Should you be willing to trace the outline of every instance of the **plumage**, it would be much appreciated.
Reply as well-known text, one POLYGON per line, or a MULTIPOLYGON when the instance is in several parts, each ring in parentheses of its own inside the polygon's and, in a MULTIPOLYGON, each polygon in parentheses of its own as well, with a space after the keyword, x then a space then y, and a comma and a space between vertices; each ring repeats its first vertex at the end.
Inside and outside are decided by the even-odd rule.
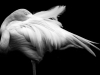
POLYGON ((98 50, 100 50, 99 48, 92 44, 98 44, 98 43, 88 40, 79 36, 64 29, 63 30, 63 26, 61 22, 59 22, 57 17, 62 14, 65 10, 65 6, 56 6, 56 7, 50 10, 46 11, 39 12, 35 14, 28 13, 30 12, 26 10, 23 10, 23 12, 20 8, 20 12, 18 9, 17 12, 18 13, 14 12, 5 19, 1 26, 1 31, 2 35, 0 43, 0 47, 4 49, 6 49, 10 47, 16 46, 24 53, 31 58, 37 60, 42 59, 43 56, 46 50, 45 48, 46 48, 50 49, 47 51, 52 51, 52 47, 53 48, 61 50, 67 49, 69 47, 85 48, 87 50, 92 54, 95 56, 96 56, 94 52, 93 52, 89 46, 92 46, 98 50), (16 42, 13 43, 15 44, 12 44, 9 42, 13 40, 9 38, 13 38, 16 42), (17 17, 19 18, 16 19, 16 18, 17 17), (22 15, 24 16, 19 16, 22 15))

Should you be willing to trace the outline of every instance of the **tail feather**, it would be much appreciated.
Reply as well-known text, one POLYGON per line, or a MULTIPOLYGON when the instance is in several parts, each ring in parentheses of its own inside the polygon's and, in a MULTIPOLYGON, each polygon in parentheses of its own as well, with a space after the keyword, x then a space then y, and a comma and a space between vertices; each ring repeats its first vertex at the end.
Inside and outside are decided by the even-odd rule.
MULTIPOLYGON (((91 46, 97 49, 98 50, 100 50, 99 48, 92 44, 98 44, 98 43, 88 40, 77 35, 72 33, 70 33, 70 36, 66 36, 67 44, 69 42, 74 46, 80 48, 84 48, 88 51, 95 56, 97 56, 95 54, 89 46, 91 46), (68 40, 69 40, 69 41, 68 42, 68 40)), ((63 48, 61 48, 61 50, 64 49, 66 49, 68 45, 63 48)))

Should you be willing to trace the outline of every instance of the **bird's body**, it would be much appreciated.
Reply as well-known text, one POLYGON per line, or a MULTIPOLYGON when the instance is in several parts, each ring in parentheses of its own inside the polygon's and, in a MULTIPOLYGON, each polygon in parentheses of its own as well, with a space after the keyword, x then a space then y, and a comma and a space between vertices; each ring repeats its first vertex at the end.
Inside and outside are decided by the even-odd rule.
POLYGON ((65 10, 65 6, 61 6, 61 7, 58 6, 51 10, 38 13, 34 14, 34 15, 25 10, 21 10, 21 9, 14 12, 5 19, 1 27, 1 31, 2 35, 0 43, 0 47, 7 50, 7 48, 11 49, 11 48, 16 46, 17 48, 31 58, 37 60, 42 59, 43 55, 46 50, 45 48, 46 48, 50 49, 47 51, 52 51, 52 47, 54 47, 56 49, 63 50, 68 48, 66 47, 72 47, 84 48, 90 52, 91 54, 95 55, 93 51, 90 49, 89 45, 94 47, 99 50, 100 50, 100 49, 96 47, 93 43, 96 44, 98 43, 94 42, 93 42, 89 40, 83 38, 64 29, 63 28, 62 24, 58 21, 57 17, 65 10), (13 40, 14 40, 13 44, 9 42, 13 40), (14 39, 9 39, 12 38, 14 39))

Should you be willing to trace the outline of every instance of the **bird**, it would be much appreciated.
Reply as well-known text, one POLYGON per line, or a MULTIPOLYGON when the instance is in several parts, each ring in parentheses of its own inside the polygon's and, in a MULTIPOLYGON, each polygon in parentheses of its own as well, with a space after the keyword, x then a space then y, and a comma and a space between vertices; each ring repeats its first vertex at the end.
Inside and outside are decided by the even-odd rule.
MULTIPOLYGON (((73 33, 68 31, 64 29, 62 23, 58 21, 58 17, 66 11, 66 6, 56 6, 50 9, 45 11, 41 11, 33 14, 26 9, 21 8, 16 10, 6 17, 2 24, 1 23, 0 33, 1 37, 0 46, 0 52, 3 51, 3 52, 7 51, 11 51, 12 49, 16 48, 27 56, 32 60, 34 59, 38 61, 42 60, 43 57, 46 51, 52 52, 53 50, 53 48, 60 50, 64 50, 68 48, 69 47, 83 48, 90 52, 92 55, 96 56, 95 54, 89 46, 91 46, 97 49, 98 50, 100 50, 97 46, 93 45, 95 44, 99 44, 99 43, 92 41, 86 39, 73 33), (48 47, 48 51, 47 49, 48 47)), ((34 71, 34 75, 36 75, 36 71, 35 73, 34 71)), ((33 68, 34 70, 35 71, 35 68, 33 68)), ((31 62, 34 63, 34 61, 31 62)))

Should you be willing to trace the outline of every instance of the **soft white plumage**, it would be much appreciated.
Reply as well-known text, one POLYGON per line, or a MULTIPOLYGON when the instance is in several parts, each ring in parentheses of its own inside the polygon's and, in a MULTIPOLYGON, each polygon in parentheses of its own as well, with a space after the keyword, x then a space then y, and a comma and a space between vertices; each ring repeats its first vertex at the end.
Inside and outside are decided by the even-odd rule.
POLYGON ((70 48, 72 46, 80 48, 84 48, 94 55, 95 55, 93 51, 90 49, 89 45, 94 47, 99 50, 100 50, 99 48, 92 44, 98 44, 95 42, 93 42, 89 40, 83 38, 66 30, 64 30, 62 24, 58 21, 57 17, 63 12, 65 11, 65 6, 58 6, 50 10, 46 11, 39 12, 35 14, 32 14, 28 12, 28 11, 24 9, 24 11, 25 13, 22 12, 21 9, 14 12, 5 19, 1 27, 1 31, 2 35, 0 44, 0 48, 2 49, 6 49, 17 46, 23 52, 27 55, 33 59, 37 59, 38 60, 42 58, 44 51, 45 53, 45 48, 46 48, 50 49, 47 51, 52 51, 52 47, 58 48, 60 50, 66 49, 69 45, 70 48), (13 40, 14 41, 15 41, 13 45, 9 42, 13 40), (16 16, 20 19, 16 19, 15 15, 18 15, 16 16), (22 16, 22 17, 19 16, 23 15, 22 16), (19 13, 16 13, 17 12, 19 13), (14 39, 11 39, 12 38, 14 39))

